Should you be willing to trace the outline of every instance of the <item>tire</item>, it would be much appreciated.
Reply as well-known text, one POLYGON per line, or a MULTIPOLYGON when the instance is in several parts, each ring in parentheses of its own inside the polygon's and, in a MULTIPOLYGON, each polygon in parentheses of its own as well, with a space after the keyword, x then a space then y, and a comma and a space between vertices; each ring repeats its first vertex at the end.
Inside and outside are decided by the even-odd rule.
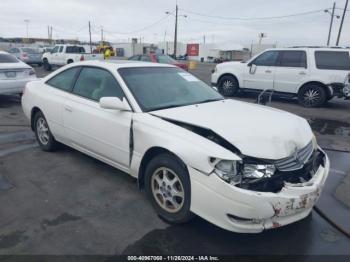
POLYGON ((152 159, 147 166, 145 173, 145 187, 146 193, 158 215, 164 220, 170 223, 178 224, 187 222, 193 218, 193 214, 190 212, 191 194, 190 181, 187 169, 183 162, 176 157, 168 153, 163 153, 152 159))
POLYGON ((218 85, 218 89, 220 93, 224 96, 232 96, 238 91, 239 85, 239 84, 236 78, 232 76, 224 76, 220 78, 218 85))
POLYGON ((308 84, 300 89, 298 93, 298 100, 299 102, 302 106, 311 108, 312 107, 319 107, 323 105, 324 105, 327 100, 327 95, 325 90, 322 86, 315 84, 308 84))
POLYGON ((34 129, 36 138, 39 145, 42 150, 50 152, 56 150, 58 144, 51 133, 46 120, 43 114, 40 111, 34 115, 34 129))
POLYGON ((42 63, 38 63, 38 65, 40 68, 43 64, 42 63))
POLYGON ((71 59, 67 61, 67 64, 69 64, 73 63, 73 59, 72 61, 71 59))
POLYGON ((47 59, 44 59, 43 62, 44 69, 47 71, 51 71, 52 69, 52 67, 49 63, 47 59))

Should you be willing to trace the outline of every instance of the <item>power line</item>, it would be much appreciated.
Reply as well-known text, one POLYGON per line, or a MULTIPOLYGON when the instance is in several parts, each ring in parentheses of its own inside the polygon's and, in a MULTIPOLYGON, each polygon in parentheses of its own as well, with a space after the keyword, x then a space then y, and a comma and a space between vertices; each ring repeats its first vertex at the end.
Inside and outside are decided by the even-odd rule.
POLYGON ((148 29, 156 25, 157 25, 167 19, 173 13, 170 13, 165 16, 149 25, 146 26, 139 29, 127 32, 115 32, 107 30, 104 29, 104 31, 110 34, 124 35, 128 35, 140 32, 148 29))
POLYGON ((322 9, 309 11, 305 12, 290 14, 281 16, 261 17, 250 18, 238 17, 229 17, 217 16, 206 14, 196 12, 187 10, 181 8, 182 11, 195 15, 209 18, 213 18, 227 20, 234 20, 245 21, 262 20, 279 19, 292 17, 301 16, 317 13, 322 12, 325 10, 331 9, 332 8, 328 8, 322 9))

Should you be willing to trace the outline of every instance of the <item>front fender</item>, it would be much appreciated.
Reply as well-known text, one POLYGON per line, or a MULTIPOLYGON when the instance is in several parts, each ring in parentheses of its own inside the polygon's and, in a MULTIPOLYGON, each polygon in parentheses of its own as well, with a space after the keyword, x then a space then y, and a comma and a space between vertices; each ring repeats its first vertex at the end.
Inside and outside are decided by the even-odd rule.
POLYGON ((231 160, 241 160, 241 158, 232 152, 213 142, 186 129, 156 117, 148 114, 141 113, 134 115, 133 124, 133 155, 131 165, 131 172, 135 177, 139 170, 141 162, 146 152, 151 148, 156 147, 163 148, 171 152, 182 160, 185 164, 202 172, 208 174, 212 172, 214 168, 213 164, 209 162, 210 157, 231 160))

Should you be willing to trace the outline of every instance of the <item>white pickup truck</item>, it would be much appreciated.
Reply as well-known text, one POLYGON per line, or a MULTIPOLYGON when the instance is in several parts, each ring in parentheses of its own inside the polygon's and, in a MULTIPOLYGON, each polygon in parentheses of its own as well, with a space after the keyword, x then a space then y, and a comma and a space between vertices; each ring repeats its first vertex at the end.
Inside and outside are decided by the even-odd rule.
POLYGON ((85 48, 79 45, 71 45, 63 44, 61 45, 57 45, 53 48, 51 52, 47 52, 43 54, 42 59, 45 70, 50 71, 52 68, 52 66, 61 66, 75 62, 79 61, 92 60, 103 60, 103 54, 96 54, 86 53, 85 48))

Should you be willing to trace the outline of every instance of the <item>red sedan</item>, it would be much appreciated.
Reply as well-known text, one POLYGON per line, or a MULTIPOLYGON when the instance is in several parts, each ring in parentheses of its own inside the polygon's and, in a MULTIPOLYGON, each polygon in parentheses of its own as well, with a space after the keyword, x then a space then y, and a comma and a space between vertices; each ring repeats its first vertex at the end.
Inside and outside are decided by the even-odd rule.
POLYGON ((139 61, 144 61, 148 62, 161 63, 174 65, 179 67, 187 71, 188 71, 188 65, 184 63, 181 63, 175 60, 169 56, 167 55, 159 55, 152 53, 151 54, 145 55, 135 55, 129 58, 128 60, 139 61))

